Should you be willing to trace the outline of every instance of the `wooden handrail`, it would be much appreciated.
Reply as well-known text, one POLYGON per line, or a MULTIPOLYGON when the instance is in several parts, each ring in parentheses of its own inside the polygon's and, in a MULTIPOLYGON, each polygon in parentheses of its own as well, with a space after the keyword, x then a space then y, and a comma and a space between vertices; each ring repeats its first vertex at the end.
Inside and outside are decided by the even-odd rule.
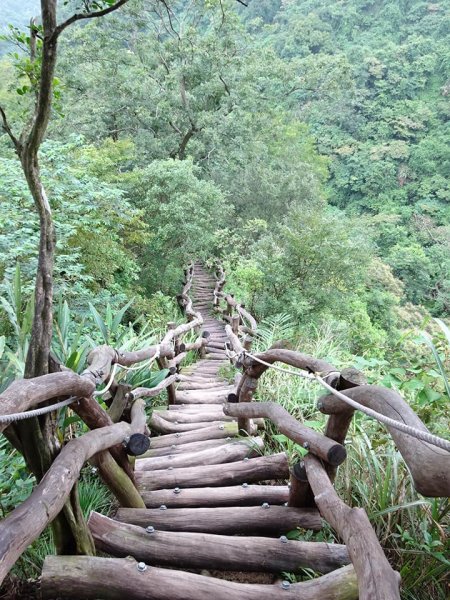
MULTIPOLYGON (((26 501, 17 507, 0 523, 0 584, 11 567, 25 549, 59 513, 68 497, 84 463, 89 460, 98 467, 100 475, 116 496, 122 506, 141 507, 146 506, 134 485, 134 477, 122 442, 134 433, 148 434, 143 400, 137 398, 157 396, 163 389, 171 387, 178 377, 174 372, 153 388, 138 388, 134 390, 110 381, 114 374, 116 364, 126 367, 158 357, 158 361, 172 359, 175 367, 186 355, 185 351, 176 356, 175 350, 179 337, 203 325, 202 315, 193 311, 192 302, 188 295, 193 280, 193 265, 187 269, 187 279, 183 289, 183 298, 186 314, 190 322, 169 328, 161 343, 136 351, 119 351, 105 344, 92 350, 87 359, 88 366, 80 375, 61 366, 62 371, 31 379, 14 381, 0 396, 0 415, 8 415, 25 411, 41 403, 63 396, 73 396, 78 399, 71 406, 92 431, 71 441, 63 448, 42 480, 26 501), (115 404, 114 419, 119 420, 125 406, 134 402, 131 409, 131 424, 124 422, 115 423, 110 416, 93 397, 97 385, 102 382, 114 383, 110 388, 122 398, 115 404)), ((206 338, 199 338, 193 343, 187 345, 188 349, 201 349, 206 342, 206 338)), ((9 423, 0 423, 0 432, 6 428, 9 423)))
POLYGON ((230 416, 247 419, 260 418, 268 418, 276 425, 280 432, 287 436, 291 440, 301 445, 330 464, 336 466, 342 463, 345 459, 347 454, 344 446, 332 440, 297 421, 286 409, 274 402, 249 402, 240 404, 229 403, 225 404, 223 408, 224 413, 230 416))
MULTIPOLYGON (((450 453, 437 447, 417 439, 394 428, 388 426, 387 428, 408 467, 418 492, 428 497, 445 497, 450 496, 450 453)), ((400 395, 393 390, 381 386, 369 385, 363 385, 342 392, 363 405, 371 408, 380 413, 424 431, 429 431, 421 420, 400 395)), ((328 433, 343 444, 349 423, 355 410, 331 394, 319 398, 318 407, 321 412, 338 418, 341 428, 336 423, 334 430, 328 433)))
POLYGON ((352 508, 346 505, 338 496, 324 468, 318 459, 312 455, 306 455, 305 460, 306 469, 308 480, 314 493, 316 503, 322 516, 329 522, 345 543, 357 575, 359 591, 359 600, 400 600, 399 588, 400 582, 400 574, 393 570, 386 558, 374 531, 366 514, 362 508, 352 508))
POLYGON ((57 515, 63 507, 77 479, 84 464, 92 457, 98 453, 106 450, 119 443, 134 433, 143 433, 146 426, 146 418, 143 401, 139 400, 132 406, 131 417, 131 424, 123 422, 89 432, 68 442, 61 451, 39 484, 34 489, 29 498, 12 511, 0 524, 0 584, 18 558, 25 550, 42 532, 45 528, 57 515))

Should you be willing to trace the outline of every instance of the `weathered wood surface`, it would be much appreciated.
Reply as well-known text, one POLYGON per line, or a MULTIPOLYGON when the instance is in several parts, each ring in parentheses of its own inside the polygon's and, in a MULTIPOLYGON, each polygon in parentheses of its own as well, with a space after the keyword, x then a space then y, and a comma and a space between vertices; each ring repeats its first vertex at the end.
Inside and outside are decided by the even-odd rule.
POLYGON ((374 531, 366 514, 362 508, 352 508, 346 505, 337 495, 325 470, 318 459, 311 455, 306 455, 305 462, 307 476, 315 497, 315 501, 322 515, 335 530, 346 545, 357 576, 359 589, 359 600, 400 600, 399 590, 400 580, 399 574, 392 569, 386 558, 374 531))
POLYGON ((213 421, 201 421, 201 415, 198 416, 198 420, 193 422, 181 423, 167 420, 154 413, 150 419, 149 424, 152 430, 162 434, 168 434, 172 433, 192 431, 207 427, 218 427, 226 422, 224 419, 220 420, 220 419, 213 421))
MULTIPOLYGON (((59 373, 53 373, 30 379, 21 379, 13 382, 5 391, 0 394, 0 415, 6 415, 16 413, 23 412, 41 403, 63 395, 84 397, 92 394, 95 389, 95 385, 92 381, 77 374, 67 371, 59 373)), ((5 423, 0 423, 0 431, 2 431, 9 425, 5 423)))
POLYGON ((140 458, 166 457, 170 455, 177 456, 186 453, 194 453, 212 448, 239 441, 238 439, 230 437, 228 438, 224 438, 212 439, 178 445, 174 444, 157 448, 152 447, 144 454, 140 458))
POLYGON ((213 533, 225 535, 266 535, 271 536, 285 534, 297 528, 308 529, 316 531, 322 529, 322 521, 317 509, 301 509, 270 505, 267 509, 260 506, 244 507, 188 508, 180 508, 163 510, 157 509, 139 509, 119 508, 115 516, 115 520, 143 527, 150 525, 154 526, 157 530, 172 531, 213 533))
POLYGON ((282 479, 288 477, 289 471, 286 453, 281 453, 273 455, 255 458, 233 463, 192 467, 161 471, 151 473, 141 472, 135 473, 139 491, 149 491, 159 489, 193 487, 238 485, 245 482, 249 483, 274 479, 282 479))
MULTIPOLYGON (((410 470, 417 491, 426 496, 450 496, 450 453, 399 431, 392 427, 387 427, 393 439, 410 470)), ((429 431, 426 427, 401 396, 394 391, 380 386, 364 385, 341 392, 350 398, 391 418, 412 426, 422 431, 429 431)), ((326 414, 340 414, 350 418, 353 413, 353 409, 343 401, 330 394, 319 399, 319 409, 326 414)))
POLYGON ((357 600, 358 596, 355 573, 351 564, 316 579, 290 585, 288 590, 283 588, 281 582, 274 584, 243 584, 191 573, 174 571, 156 567, 148 567, 143 573, 138 570, 138 563, 132 559, 122 559, 83 557, 47 557, 44 564, 41 586, 43 598, 48 600, 63 596, 75 600, 97 600, 101 598, 109 600, 168 600, 240 600, 318 600, 357 600))
POLYGON ((97 453, 105 450, 119 443, 126 437, 136 432, 141 433, 145 430, 145 418, 144 405, 142 401, 137 401, 132 409, 132 424, 123 422, 89 432, 71 441, 63 448, 42 480, 34 489, 30 497, 12 511, 0 524, 0 583, 22 553, 40 534, 62 509, 77 479, 84 464, 97 453))
POLYGON ((173 489, 169 489, 141 492, 145 505, 149 508, 158 508, 162 506, 170 507, 190 507, 241 506, 250 506, 261 505, 265 502, 271 505, 280 505, 288 502, 289 488, 285 486, 265 485, 253 485, 243 486, 242 484, 237 486, 215 487, 183 488, 181 493, 176 494, 173 489))
POLYGON ((252 571, 279 573, 284 571, 295 572, 303 568, 310 568, 322 573, 330 572, 349 563, 347 551, 344 545, 313 542, 287 541, 262 537, 226 536, 212 534, 164 531, 156 530, 150 533, 141 527, 116 521, 93 511, 89 519, 88 525, 98 550, 121 557, 131 556, 147 563, 162 566, 174 566, 178 568, 201 569, 207 565, 209 569, 252 571))
POLYGON ((131 400, 135 400, 139 398, 150 397, 155 397, 160 394, 162 390, 167 388, 176 382, 178 377, 176 373, 168 376, 158 384, 152 388, 148 388, 142 387, 136 388, 129 392, 128 397, 131 400))
POLYGON ((159 448, 169 446, 176 444, 176 445, 204 440, 232 437, 234 437, 238 435, 237 423, 224 423, 223 425, 206 427, 192 431, 169 434, 156 438, 152 438, 151 445, 152 448, 159 448))
POLYGON ((310 507, 315 506, 314 496, 308 481, 304 461, 300 461, 291 468, 290 481, 290 486, 288 506, 300 508, 301 507, 310 507))
POLYGON ((108 413, 111 419, 114 423, 119 422, 128 403, 128 399, 127 395, 131 390, 131 386, 126 384, 120 384, 117 388, 114 394, 111 405, 109 406, 108 413))
POLYGON ((181 391, 204 390, 210 390, 214 391, 227 390, 230 386, 226 382, 222 382, 215 380, 208 382, 204 383, 201 381, 195 381, 193 380, 187 381, 183 379, 177 386, 177 390, 181 391))
POLYGON ((263 444, 262 438, 252 438, 251 440, 231 441, 216 447, 203 449, 199 451, 191 452, 184 451, 182 454, 175 455, 171 455, 149 458, 142 458, 136 461, 135 468, 137 472, 146 472, 172 468, 176 468, 236 462, 242 460, 247 457, 254 457, 262 454, 263 444))
MULTIPOLYGON (((289 365, 308 372, 318 373, 326 380, 330 383, 339 377, 339 373, 333 365, 323 360, 292 350, 277 347, 268 349, 264 352, 256 354, 255 356, 267 363, 272 364, 279 362, 289 365)), ((244 363, 248 376, 254 378, 258 379, 269 367, 254 360, 250 357, 246 357, 244 363)))
POLYGON ((231 416, 248 419, 256 417, 261 417, 268 418, 276 425, 280 432, 287 436, 290 439, 306 448, 311 452, 325 460, 332 465, 339 465, 346 459, 346 451, 343 446, 302 424, 289 414, 289 412, 279 405, 273 402, 256 403, 245 403, 233 404, 227 403, 224 407, 224 413, 231 416))
POLYGON ((232 421, 233 417, 225 415, 223 411, 222 406, 218 405, 216 409, 199 410, 195 411, 191 410, 187 411, 157 410, 153 410, 152 417, 156 416, 172 423, 181 424, 190 424, 199 422, 214 421, 232 421))

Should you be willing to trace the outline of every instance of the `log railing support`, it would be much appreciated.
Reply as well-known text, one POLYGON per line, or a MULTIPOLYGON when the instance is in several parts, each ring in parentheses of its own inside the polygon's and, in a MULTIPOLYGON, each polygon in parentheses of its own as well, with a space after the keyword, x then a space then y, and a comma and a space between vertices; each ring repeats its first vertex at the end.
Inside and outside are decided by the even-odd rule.
POLYGON ((79 476, 81 469, 86 462, 100 452, 104 453, 109 448, 122 442, 125 438, 133 433, 141 433, 145 430, 146 420, 143 401, 138 399, 133 406, 131 413, 132 419, 130 424, 123 422, 91 431, 69 442, 61 451, 41 481, 26 500, 12 511, 0 524, 0 584, 16 561, 25 550, 42 532, 49 523, 59 514, 79 476))
POLYGON ((305 465, 304 461, 300 461, 291 468, 290 475, 290 484, 288 506, 298 508, 310 507, 315 506, 314 497, 307 478, 305 465))
POLYGON ((323 517, 335 530, 347 546, 348 551, 357 575, 359 590, 359 600, 400 600, 399 588, 400 582, 400 575, 392 569, 386 558, 374 531, 366 514, 362 508, 352 508, 346 505, 338 496, 326 472, 319 459, 310 454, 305 457, 305 463, 308 480, 314 493, 315 501, 323 517))

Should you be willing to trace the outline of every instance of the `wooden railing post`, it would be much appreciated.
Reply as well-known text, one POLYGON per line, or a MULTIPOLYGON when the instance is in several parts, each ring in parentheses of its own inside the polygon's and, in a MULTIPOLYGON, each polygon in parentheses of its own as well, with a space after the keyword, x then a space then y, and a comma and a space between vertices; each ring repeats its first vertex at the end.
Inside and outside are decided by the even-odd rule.
POLYGON ((314 496, 307 478, 306 469, 304 461, 298 461, 290 471, 290 484, 288 506, 298 508, 315 506, 314 496))
POLYGON ((235 335, 238 335, 239 331, 240 317, 238 314, 234 314, 231 318, 231 326, 232 330, 235 335))

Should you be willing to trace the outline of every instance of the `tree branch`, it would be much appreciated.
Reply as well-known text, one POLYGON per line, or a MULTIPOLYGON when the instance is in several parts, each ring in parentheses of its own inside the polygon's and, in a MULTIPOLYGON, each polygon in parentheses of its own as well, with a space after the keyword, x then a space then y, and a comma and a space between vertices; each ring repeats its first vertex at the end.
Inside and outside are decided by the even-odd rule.
POLYGON ((2 126, 3 130, 7 133, 14 145, 18 154, 20 153, 21 143, 20 145, 19 141, 13 133, 8 123, 8 121, 4 110, 0 105, 0 114, 2 121, 2 126))
POLYGON ((56 27, 52 37, 57 38, 61 34, 64 29, 73 23, 84 19, 88 19, 100 17, 108 14, 114 11, 122 6, 128 2, 128 0, 119 0, 114 4, 104 9, 97 11, 89 13, 76 13, 56 27))

